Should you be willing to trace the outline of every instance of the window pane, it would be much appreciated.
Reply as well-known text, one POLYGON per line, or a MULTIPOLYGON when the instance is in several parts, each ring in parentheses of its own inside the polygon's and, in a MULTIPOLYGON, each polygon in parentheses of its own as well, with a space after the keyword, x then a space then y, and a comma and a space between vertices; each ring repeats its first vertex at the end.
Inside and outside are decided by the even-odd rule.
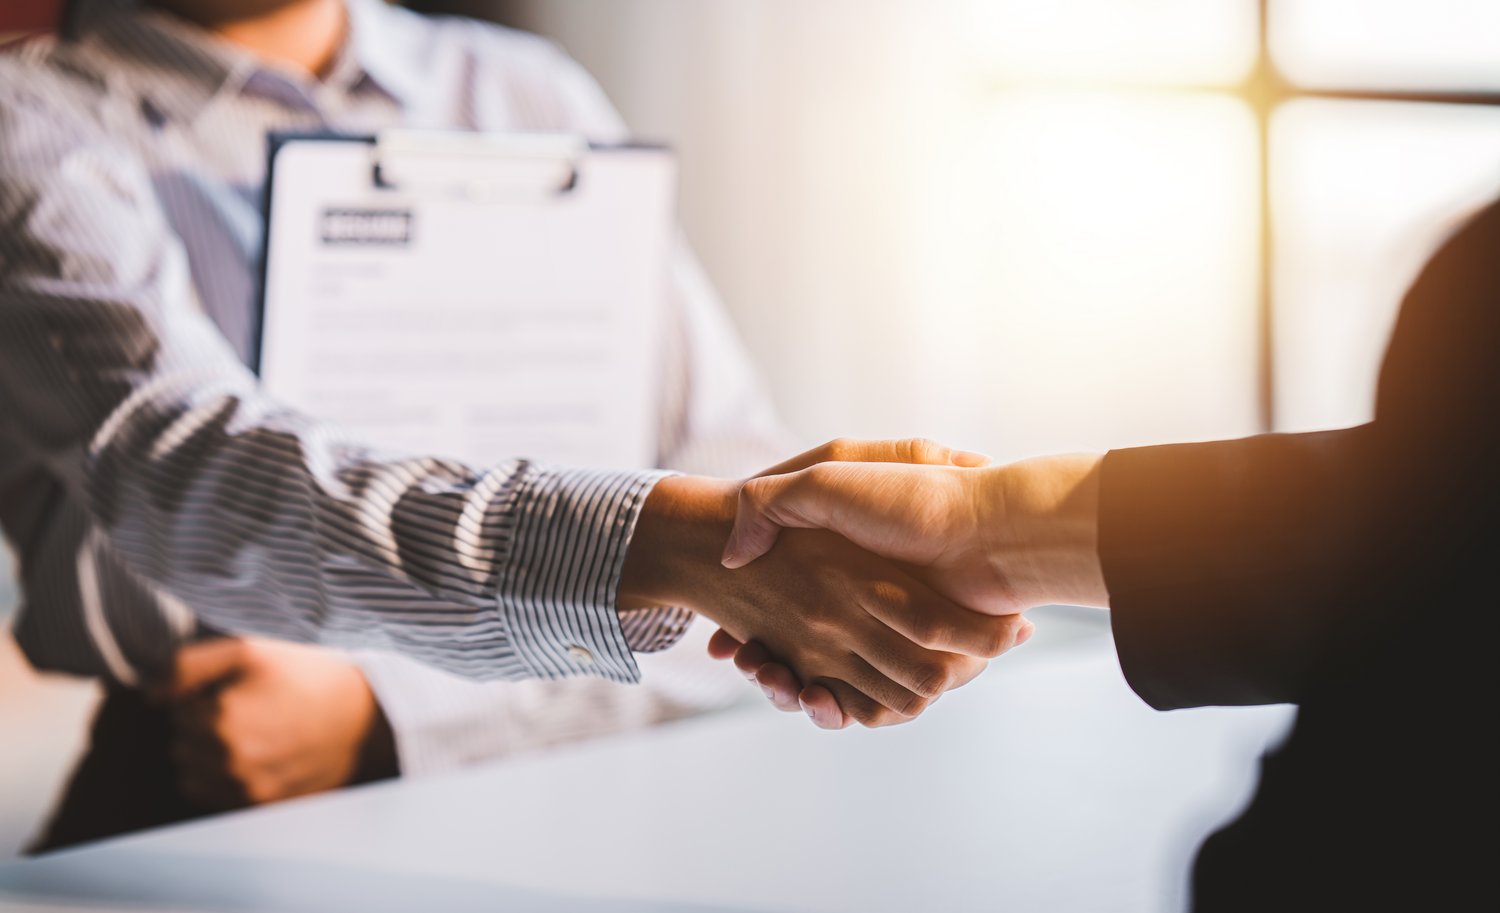
POLYGON ((1500 109, 1462 106, 1306 100, 1289 105, 1274 119, 1272 136, 1277 252, 1276 303, 1277 415, 1282 430, 1302 430, 1358 424, 1372 417, 1376 374, 1402 295, 1427 257, 1459 219, 1500 190, 1500 109))
POLYGON ((935 160, 921 224, 922 258, 920 294, 935 429, 1004 456, 1071 448, 1097 448, 1175 439, 1232 436, 1256 431, 1257 163, 1254 122, 1244 104, 1228 96, 1024 91, 1003 94, 962 114, 948 156, 935 160))
POLYGON ((1363 88, 1450 89, 1500 88, 1500 4, 1489 0, 1294 0, 1274 3, 1270 10, 1272 49, 1277 63, 1292 80, 1310 86, 1363 88))
POLYGON ((1063 3, 1040 0, 965 0, 960 25, 963 40, 971 42, 983 72, 1008 82, 1048 79, 1104 81, 1114 83, 1225 83, 1238 80, 1250 69, 1256 51, 1257 11, 1255 0, 1073 0, 1063 3))

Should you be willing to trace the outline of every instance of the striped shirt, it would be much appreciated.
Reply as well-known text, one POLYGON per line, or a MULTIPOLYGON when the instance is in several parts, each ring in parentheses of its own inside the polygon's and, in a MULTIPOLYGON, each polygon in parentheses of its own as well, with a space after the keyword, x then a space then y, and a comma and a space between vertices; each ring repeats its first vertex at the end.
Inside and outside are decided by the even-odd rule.
MULTIPOLYGON (((401 653, 473 679, 550 679, 587 674, 622 683, 639 677, 635 653, 658 650, 680 637, 690 616, 681 610, 615 611, 615 592, 635 518, 660 471, 616 472, 554 467, 519 458, 484 467, 374 450, 262 396, 247 368, 268 130, 374 131, 389 126, 577 131, 604 142, 623 137, 620 121, 589 76, 541 39, 473 22, 424 18, 371 0, 349 0, 349 36, 328 77, 313 81, 274 67, 169 16, 116 0, 85 0, 68 39, 33 41, 0 58, 0 521, 21 559, 22 608, 15 635, 35 665, 136 683, 163 676, 176 646, 202 621, 220 629, 401 653)), ((762 390, 701 275, 684 252, 668 292, 674 325, 662 366, 661 451, 664 466, 733 475, 774 460, 782 441, 762 390)), ((361 652, 384 706, 400 705, 390 666, 361 652)))

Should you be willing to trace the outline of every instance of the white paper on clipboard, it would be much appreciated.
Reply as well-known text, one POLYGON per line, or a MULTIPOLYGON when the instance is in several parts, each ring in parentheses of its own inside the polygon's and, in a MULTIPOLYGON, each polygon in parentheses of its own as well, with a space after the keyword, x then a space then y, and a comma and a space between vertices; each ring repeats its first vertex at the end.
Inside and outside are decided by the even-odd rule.
POLYGON ((658 358, 663 295, 674 232, 676 164, 669 152, 648 146, 595 149, 565 136, 394 133, 375 138, 287 137, 273 143, 258 367, 265 392, 295 408, 333 423, 360 441, 399 452, 454 457, 482 467, 515 456, 586 467, 635 468, 650 466, 656 458, 658 358))

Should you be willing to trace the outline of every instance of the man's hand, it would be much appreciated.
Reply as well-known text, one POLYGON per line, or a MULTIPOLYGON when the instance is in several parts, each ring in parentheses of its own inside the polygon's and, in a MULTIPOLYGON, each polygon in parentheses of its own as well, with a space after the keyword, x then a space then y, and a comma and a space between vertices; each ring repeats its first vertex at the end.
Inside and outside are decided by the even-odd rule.
POLYGON ((772 550, 783 528, 831 530, 875 554, 919 567, 935 589, 969 607, 994 614, 1010 614, 1049 602, 1108 605, 1096 554, 1099 457, 1085 455, 1035 459, 998 467, 968 470, 948 466, 825 462, 793 473, 751 479, 741 487, 735 526, 722 555, 724 566, 741 569, 772 550))
MULTIPOLYGON (((788 474, 751 480, 741 490, 736 525, 723 555, 725 566, 744 568, 774 550, 783 527, 828 529, 875 553, 912 565, 934 590, 963 605, 1002 616, 1051 602, 1108 605, 1096 553, 1098 457, 1054 457, 977 471, 938 466, 841 463, 824 463, 788 474)), ((838 696, 780 664, 780 653, 723 631, 710 643, 711 656, 734 659, 741 671, 758 682, 778 708, 803 710, 823 728, 843 728, 850 719, 838 696)), ((1031 635, 1030 623, 1018 620, 1017 643, 1031 635)))
POLYGON ((370 752, 370 740, 384 740, 378 753, 394 773, 394 749, 373 695, 357 665, 338 654, 315 647, 254 638, 223 638, 190 645, 179 651, 171 693, 176 721, 173 750, 184 794, 208 807, 222 810, 275 801, 339 787, 352 781, 370 752))
POLYGON ((933 441, 921 438, 869 441, 841 438, 826 443, 789 459, 758 474, 757 479, 794 473, 827 462, 912 464, 977 468, 989 465, 991 461, 988 456, 975 452, 949 448, 933 441))
MULTIPOLYGON (((730 571, 719 560, 736 511, 739 483, 677 478, 659 482, 641 513, 622 577, 620 607, 669 604, 689 606, 720 624, 730 637, 754 641, 773 652, 793 675, 835 694, 852 719, 872 727, 911 720, 943 692, 968 682, 984 668, 985 661, 1014 645, 1021 619, 988 617, 941 596, 906 569, 851 545, 844 537, 817 531, 790 532, 775 552, 749 569, 730 571)), ((776 468, 793 472, 827 458, 934 459, 949 465, 981 465, 988 460, 976 454, 952 451, 920 440, 857 445, 837 441, 776 468)))

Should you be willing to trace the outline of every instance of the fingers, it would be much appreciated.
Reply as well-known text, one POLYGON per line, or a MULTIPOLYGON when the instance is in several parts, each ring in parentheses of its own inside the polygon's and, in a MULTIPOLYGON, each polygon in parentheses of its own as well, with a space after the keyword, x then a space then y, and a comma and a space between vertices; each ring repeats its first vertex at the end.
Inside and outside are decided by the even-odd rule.
POLYGON ((711 658, 721 660, 731 659, 745 645, 722 629, 717 629, 708 642, 708 653, 711 658))
POLYGON ((219 708, 217 698, 196 695, 176 701, 172 708, 172 732, 170 754, 182 794, 206 810, 221 811, 245 807, 249 802, 242 786, 232 773, 229 752, 217 731, 219 708))
POLYGON ((178 651, 175 660, 175 673, 169 692, 172 696, 181 697, 196 693, 211 685, 217 684, 237 674, 242 668, 245 661, 245 648, 243 642, 235 638, 219 638, 185 646, 178 651))
POLYGON ((846 680, 883 705, 906 717, 915 717, 925 710, 930 703, 946 692, 969 683, 987 667, 987 660, 927 650, 898 637, 872 641, 861 650, 861 656, 874 677, 858 674, 846 680))
POLYGON ((769 551, 779 536, 781 526, 762 513, 746 495, 746 488, 741 488, 740 503, 731 533, 721 557, 721 562, 726 568, 736 569, 746 566, 769 551))
POLYGON ((752 640, 733 654, 734 665, 748 679, 755 682, 774 706, 785 712, 805 712, 819 728, 842 729, 857 721, 867 726, 891 725, 911 718, 911 714, 898 712, 885 705, 881 700, 869 696, 866 691, 876 692, 886 701, 898 703, 907 708, 916 708, 920 701, 917 696, 895 684, 868 664, 855 658, 861 670, 852 676, 858 683, 858 687, 835 679, 821 679, 805 688, 789 668, 775 660, 764 646, 752 640))
POLYGON ((829 503, 840 496, 828 484, 827 473, 815 477, 814 470, 804 470, 792 474, 752 479, 740 488, 734 525, 722 556, 724 566, 733 569, 743 567, 770 550, 784 526, 807 528, 833 528, 829 503))
MULTIPOLYGON (((850 707, 858 711, 858 718, 845 712, 830 687, 836 681, 826 679, 803 688, 789 668, 776 661, 760 643, 752 642, 717 658, 733 658, 736 665, 747 678, 755 681, 776 708, 785 712, 802 711, 819 729, 842 730, 857 721, 870 725, 888 725, 912 718, 888 708, 849 686, 839 689, 850 707)), ((1034 623, 1019 615, 988 619, 1006 632, 1007 650, 1020 646, 1032 637, 1035 631, 1034 623)), ((961 687, 982 672, 987 664, 971 660, 948 671, 953 676, 951 687, 961 687)), ((726 634, 724 640, 725 645, 740 643, 726 634)))
POLYGON ((820 684, 813 684, 802 690, 798 697, 802 710, 817 728, 828 730, 840 730, 846 728, 854 722, 852 718, 845 714, 832 692, 820 684))
POLYGON ((1030 623, 1018 614, 995 616, 972 611, 939 596, 929 588, 912 579, 900 585, 877 584, 871 597, 863 602, 866 611, 914 643, 930 650, 988 659, 997 657, 1018 644, 1018 632, 1030 623))
POLYGON ((949 667, 942 657, 965 659, 950 654, 919 658, 905 655, 900 647, 887 645, 887 650, 873 649, 865 651, 866 656, 852 655, 847 659, 841 681, 855 689, 890 714, 876 712, 879 721, 866 721, 870 714, 867 708, 862 716, 859 708, 843 707, 865 726, 885 725, 908 720, 921 714, 934 699, 950 687, 959 686, 960 671, 949 667))
POLYGON ((734 524, 723 554, 723 565, 732 569, 743 567, 771 550, 782 528, 821 529, 834 532, 864 549, 891 559, 927 566, 958 547, 979 556, 983 551, 972 547, 974 507, 985 475, 950 467, 844 463, 823 463, 791 474, 751 479, 740 486, 734 524))
MULTIPOLYGON (((801 709, 796 697, 802 685, 789 668, 774 660, 769 651, 759 642, 752 641, 740 646, 732 655, 735 666, 747 679, 757 684, 765 695, 778 709, 788 712, 796 712, 801 709)), ((737 642, 726 635, 726 641, 737 642)))
POLYGON ((796 472, 824 462, 882 462, 957 466, 969 468, 983 467, 991 462, 989 456, 969 451, 955 450, 923 438, 909 438, 898 440, 867 441, 848 439, 836 439, 790 459, 763 472, 761 476, 781 475, 796 472))
MULTIPOLYGON (((774 544, 781 526, 836 528, 827 513, 841 502, 847 503, 849 492, 830 492, 822 485, 809 485, 808 471, 825 464, 852 463, 889 463, 978 468, 990 464, 990 458, 977 452, 956 450, 920 438, 874 441, 835 440, 770 468, 742 486, 736 523, 722 559, 726 568, 741 568, 769 550, 774 544), (787 495, 794 491, 802 496, 788 499, 787 495)), ((832 481, 825 476, 818 481, 832 481)))
POLYGON ((756 674, 765 663, 771 661, 772 657, 766 647, 757 641, 749 641, 740 647, 733 655, 734 664, 744 677, 753 681, 756 674))
POLYGON ((789 668, 777 662, 766 662, 756 673, 755 680, 766 696, 776 708, 785 712, 798 712, 802 710, 798 696, 802 688, 801 683, 789 668))
POLYGON ((809 687, 820 687, 830 693, 836 706, 841 710, 841 717, 820 715, 815 721, 821 728, 842 729, 856 722, 867 728, 880 728, 909 722, 913 718, 897 712, 881 704, 850 683, 835 679, 821 678, 813 680, 809 687))
MULTIPOLYGON (((873 619, 867 619, 864 630, 855 635, 850 646, 855 651, 838 656, 839 675, 878 705, 906 718, 920 714, 929 702, 944 691, 967 682, 983 668, 984 662, 953 654, 924 650, 873 619)), ((796 698, 802 686, 795 674, 758 641, 749 641, 733 653, 734 666, 747 678, 755 682, 778 709, 794 713, 802 708, 796 698)), ((862 722, 876 713, 874 708, 862 704, 864 716, 855 715, 862 722)))
POLYGON ((826 463, 903 463, 977 468, 990 464, 989 457, 975 452, 954 450, 920 437, 899 440, 869 441, 835 440, 773 467, 742 486, 735 526, 723 556, 724 566, 731 568, 743 567, 773 547, 781 526, 836 528, 829 522, 830 494, 823 486, 810 484, 806 471, 826 463), (785 496, 795 490, 802 496, 784 503, 785 496))

